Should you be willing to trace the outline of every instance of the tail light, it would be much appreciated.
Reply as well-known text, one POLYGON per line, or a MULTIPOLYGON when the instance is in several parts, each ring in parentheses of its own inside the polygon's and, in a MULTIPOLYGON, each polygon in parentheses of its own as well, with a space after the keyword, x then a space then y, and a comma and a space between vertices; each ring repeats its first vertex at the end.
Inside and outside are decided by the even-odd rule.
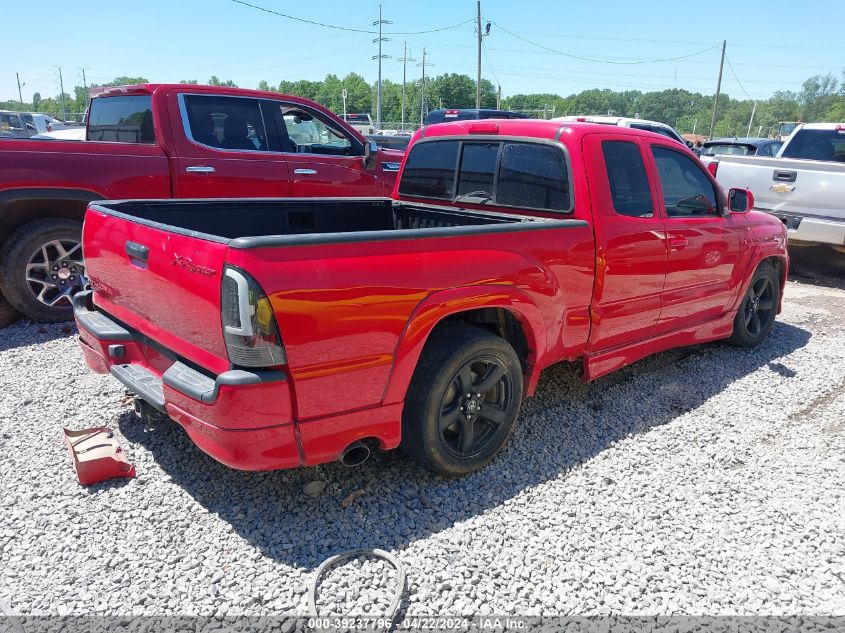
POLYGON ((53 131, 53 127, 52 124, 48 123, 47 126, 47 130, 48 132, 52 132, 53 131))
POLYGON ((241 270, 227 266, 224 271, 221 294, 221 318, 225 343, 230 361, 235 365, 249 367, 268 367, 287 364, 287 358, 272 307, 266 295, 257 282, 241 270))
POLYGON ((715 160, 712 160, 707 166, 707 168, 711 175, 715 178, 717 174, 718 166, 719 162, 715 160))

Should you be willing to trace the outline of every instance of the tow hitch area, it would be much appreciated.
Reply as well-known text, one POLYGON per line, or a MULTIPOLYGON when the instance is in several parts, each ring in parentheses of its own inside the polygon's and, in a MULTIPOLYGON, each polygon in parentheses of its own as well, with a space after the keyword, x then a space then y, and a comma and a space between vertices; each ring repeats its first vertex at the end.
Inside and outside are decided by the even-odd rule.
POLYGON ((126 458, 122 448, 114 437, 113 431, 107 427, 97 427, 88 429, 76 430, 64 429, 64 435, 65 443, 71 455, 73 465, 80 483, 84 485, 90 485, 117 477, 130 478, 135 478, 135 468, 126 458))

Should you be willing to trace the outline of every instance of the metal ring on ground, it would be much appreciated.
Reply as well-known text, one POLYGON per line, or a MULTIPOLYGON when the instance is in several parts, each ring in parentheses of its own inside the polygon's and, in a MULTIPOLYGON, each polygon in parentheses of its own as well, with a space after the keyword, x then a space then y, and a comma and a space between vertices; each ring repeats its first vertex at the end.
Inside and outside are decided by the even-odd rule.
POLYGON ((313 578, 308 587, 308 599, 309 613, 314 617, 319 617, 316 603, 317 587, 321 578, 329 568, 343 561, 361 556, 384 559, 397 570, 397 583, 394 597, 383 617, 393 622, 400 604, 405 589, 406 575, 404 568, 400 561, 388 552, 378 549, 357 549, 335 555, 325 560, 317 569, 313 578))

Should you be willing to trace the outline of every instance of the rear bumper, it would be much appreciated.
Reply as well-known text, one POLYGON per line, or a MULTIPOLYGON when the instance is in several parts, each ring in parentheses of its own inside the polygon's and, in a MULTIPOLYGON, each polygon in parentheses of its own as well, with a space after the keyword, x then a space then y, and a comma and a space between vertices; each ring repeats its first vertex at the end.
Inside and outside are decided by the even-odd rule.
POLYGON ((294 421, 290 383, 285 372, 231 370, 215 376, 210 376, 152 348, 147 340, 94 309, 90 302, 90 293, 80 293, 74 297, 74 312, 80 335, 79 342, 87 365, 97 373, 110 373, 135 394, 179 423, 198 447, 215 459, 230 467, 245 470, 272 470, 299 466, 305 462, 294 421))
POLYGON ((845 245, 845 221, 834 218, 811 216, 779 211, 764 210, 768 213, 780 219, 787 228, 789 241, 840 245, 845 245))

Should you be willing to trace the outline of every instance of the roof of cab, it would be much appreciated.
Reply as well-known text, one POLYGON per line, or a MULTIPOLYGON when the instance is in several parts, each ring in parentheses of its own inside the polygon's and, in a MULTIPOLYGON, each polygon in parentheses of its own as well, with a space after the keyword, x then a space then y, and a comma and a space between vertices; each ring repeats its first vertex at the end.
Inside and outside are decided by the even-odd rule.
POLYGON ((609 127, 605 124, 581 122, 532 119, 483 119, 459 121, 429 125, 422 129, 420 139, 428 139, 438 137, 463 136, 505 136, 567 141, 582 137, 587 134, 594 133, 621 135, 636 137, 657 138, 664 140, 669 140, 664 136, 648 131, 623 127, 609 127))

